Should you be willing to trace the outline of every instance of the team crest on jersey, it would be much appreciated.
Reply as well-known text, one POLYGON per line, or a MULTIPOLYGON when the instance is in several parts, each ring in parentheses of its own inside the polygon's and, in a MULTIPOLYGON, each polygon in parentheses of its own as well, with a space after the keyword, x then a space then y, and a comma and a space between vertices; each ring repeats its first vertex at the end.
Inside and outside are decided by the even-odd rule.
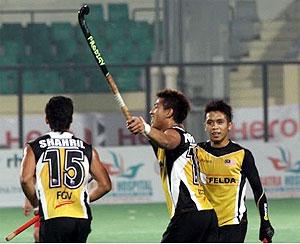
POLYGON ((225 166, 232 166, 236 165, 236 161, 232 159, 226 159, 224 160, 225 166))

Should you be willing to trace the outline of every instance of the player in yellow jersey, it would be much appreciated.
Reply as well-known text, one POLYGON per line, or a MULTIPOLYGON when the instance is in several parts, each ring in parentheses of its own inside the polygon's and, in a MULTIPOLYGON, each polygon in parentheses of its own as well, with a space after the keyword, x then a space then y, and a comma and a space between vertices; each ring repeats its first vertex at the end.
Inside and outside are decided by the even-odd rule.
POLYGON ((157 93, 158 98, 150 112, 152 120, 150 125, 146 123, 142 117, 134 117, 127 122, 127 126, 130 131, 135 134, 143 133, 150 141, 153 147, 159 162, 161 179, 166 198, 167 206, 171 220, 162 238, 162 242, 217 242, 217 218, 212 206, 204 194, 202 186, 200 185, 199 170, 198 164, 192 160, 193 155, 193 151, 189 150, 191 143, 195 142, 193 136, 184 130, 183 123, 190 109, 189 103, 186 97, 181 93, 175 90, 166 89, 157 93))
POLYGON ((232 124, 232 108, 227 104, 221 100, 218 100, 208 103, 205 109, 205 129, 209 137, 209 141, 197 144, 196 153, 200 166, 201 176, 205 183, 204 188, 206 194, 216 211, 218 217, 219 231, 219 242, 244 242, 247 229, 247 210, 245 204, 246 180, 248 180, 252 189, 257 207, 259 211, 261 221, 259 235, 260 240, 266 242, 271 242, 274 230, 269 221, 267 198, 264 192, 252 153, 238 144, 229 139, 229 134, 232 124))
POLYGON ((111 186, 110 177, 101 162, 97 151, 92 146, 77 138, 69 131, 73 115, 73 103, 71 99, 63 96, 51 97, 45 108, 46 118, 46 123, 49 124, 51 131, 27 144, 24 150, 24 154, 21 166, 21 174, 20 179, 22 188, 26 197, 34 208, 39 207, 40 223, 39 242, 67 242, 71 243, 78 242, 86 242, 88 236, 91 230, 91 223, 92 217, 89 203, 98 199, 111 190, 111 186), (90 174, 97 183, 96 186, 88 192, 87 187, 90 174))

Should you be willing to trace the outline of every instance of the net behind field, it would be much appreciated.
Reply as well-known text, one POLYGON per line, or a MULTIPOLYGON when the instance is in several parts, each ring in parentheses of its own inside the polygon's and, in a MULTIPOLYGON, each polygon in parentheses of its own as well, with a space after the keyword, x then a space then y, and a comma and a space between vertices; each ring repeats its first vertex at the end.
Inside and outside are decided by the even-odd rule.
MULTIPOLYGON (((160 242, 162 235, 166 228, 169 221, 165 204, 135 204, 113 205, 96 205, 92 207, 93 215, 92 231, 87 241, 91 243, 97 242, 100 243, 104 242, 109 243, 113 242, 118 243, 123 242, 130 243, 141 242, 160 242)), ((282 199, 278 200, 269 200, 271 222, 275 230, 274 242, 300 242, 300 228, 299 226, 300 212, 297 207, 300 205, 300 199, 282 199)), ((10 232, 25 222, 26 218, 23 216, 21 208, 2 208, 0 211, 0 230, 1 242, 5 242, 4 238, 10 232)), ((248 230, 245 242, 258 242, 259 216, 253 200, 248 200, 247 204, 248 210, 248 230)), ((33 232, 33 226, 15 238, 12 242, 33 242, 32 234, 33 232)))

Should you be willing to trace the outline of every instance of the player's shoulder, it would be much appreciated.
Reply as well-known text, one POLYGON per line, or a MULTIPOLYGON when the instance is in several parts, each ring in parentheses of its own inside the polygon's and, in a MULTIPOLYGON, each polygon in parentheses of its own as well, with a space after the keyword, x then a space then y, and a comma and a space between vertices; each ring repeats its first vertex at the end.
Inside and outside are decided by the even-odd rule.
POLYGON ((40 136, 39 136, 36 138, 30 140, 25 144, 28 144, 32 146, 33 145, 38 143, 39 141, 44 140, 51 137, 50 136, 47 132, 46 134, 44 134, 40 136))
POLYGON ((187 132, 184 128, 177 126, 173 126, 168 129, 173 130, 174 130, 181 135, 185 134, 183 133, 187 133, 187 132))
POLYGON ((73 139, 82 141, 83 145, 87 147, 91 147, 92 148, 93 147, 92 144, 80 138, 75 136, 74 134, 72 137, 72 139, 73 139))
POLYGON ((77 141, 78 140, 82 142, 83 148, 84 148, 91 151, 93 150, 93 147, 91 143, 89 143, 82 139, 73 135, 72 138, 73 139, 77 141))
POLYGON ((251 151, 247 148, 240 144, 236 142, 231 140, 230 143, 231 148, 234 149, 236 150, 234 151, 243 150, 248 154, 249 152, 251 155, 251 151))
POLYGON ((205 141, 198 142, 197 145, 196 143, 197 147, 199 147, 203 149, 207 149, 211 148, 211 144, 209 140, 205 141))
POLYGON ((174 130, 180 135, 181 139, 179 146, 181 145, 190 144, 195 144, 195 139, 193 135, 188 131, 184 128, 179 126, 172 126, 170 129, 174 130))

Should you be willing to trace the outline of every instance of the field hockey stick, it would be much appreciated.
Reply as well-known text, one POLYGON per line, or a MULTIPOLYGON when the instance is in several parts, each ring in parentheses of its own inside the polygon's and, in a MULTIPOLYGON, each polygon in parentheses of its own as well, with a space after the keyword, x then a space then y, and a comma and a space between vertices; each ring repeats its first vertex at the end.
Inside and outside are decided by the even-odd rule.
POLYGON ((5 240, 8 241, 12 240, 13 238, 25 230, 38 221, 39 221, 40 217, 41 216, 37 215, 35 216, 26 222, 15 230, 5 237, 5 240))
POLYGON ((98 65, 101 69, 101 70, 111 89, 115 99, 121 109, 121 110, 123 114, 127 120, 131 119, 131 115, 129 112, 128 108, 125 103, 112 76, 109 72, 105 64, 105 62, 102 55, 100 51, 97 47, 96 43, 93 37, 90 32, 88 27, 86 23, 85 16, 89 14, 89 9, 88 5, 84 5, 78 12, 78 20, 82 31, 93 55, 96 60, 98 65))

